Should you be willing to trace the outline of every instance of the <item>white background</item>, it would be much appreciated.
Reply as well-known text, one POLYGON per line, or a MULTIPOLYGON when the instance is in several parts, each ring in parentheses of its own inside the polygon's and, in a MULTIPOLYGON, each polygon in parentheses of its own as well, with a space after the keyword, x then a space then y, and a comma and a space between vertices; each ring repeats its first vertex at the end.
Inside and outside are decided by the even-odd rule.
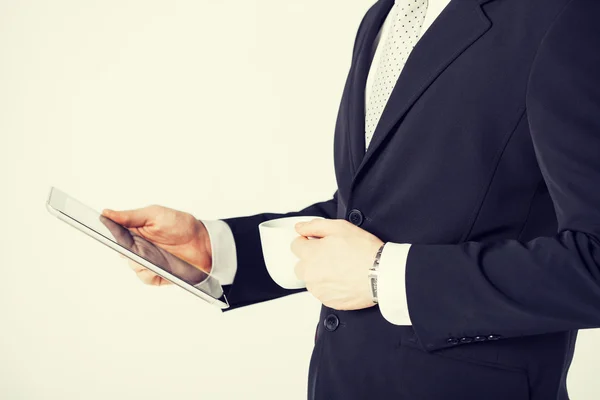
MULTIPOLYGON (((210 219, 273 211, 291 211, 331 197, 335 189, 332 153, 334 123, 358 24, 371 1, 314 0, 54 1, 0 0, 0 172, 2 221, 0 235, 0 399, 305 399, 308 364, 320 305, 307 293, 222 314, 179 288, 150 288, 140 283, 122 259, 109 250, 48 214, 44 205, 51 184, 99 210, 143 207, 155 203, 190 212, 199 218, 210 219)), ((594 376, 599 331, 581 332, 569 382, 572 399, 596 399, 600 394, 600 384, 594 376)))

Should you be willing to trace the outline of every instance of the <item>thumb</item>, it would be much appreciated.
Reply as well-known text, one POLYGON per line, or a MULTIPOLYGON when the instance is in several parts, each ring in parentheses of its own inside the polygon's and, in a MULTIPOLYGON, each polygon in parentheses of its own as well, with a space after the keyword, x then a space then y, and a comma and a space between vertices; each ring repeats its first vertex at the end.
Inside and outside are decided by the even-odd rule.
POLYGON ((337 232, 339 227, 336 220, 326 219, 314 219, 307 222, 300 222, 295 225, 296 232, 301 235, 307 237, 316 237, 320 238, 331 235, 337 232))
POLYGON ((117 223, 129 228, 134 227, 139 227, 146 226, 150 219, 150 215, 147 208, 143 208, 141 209, 130 210, 122 211, 117 211, 109 209, 104 209, 101 214, 117 223))

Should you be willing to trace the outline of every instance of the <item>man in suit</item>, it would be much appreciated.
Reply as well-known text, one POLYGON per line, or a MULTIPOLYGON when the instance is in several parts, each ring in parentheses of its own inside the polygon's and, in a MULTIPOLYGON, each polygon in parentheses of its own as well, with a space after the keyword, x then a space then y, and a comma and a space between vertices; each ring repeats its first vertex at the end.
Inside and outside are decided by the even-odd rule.
MULTIPOLYGON (((267 214, 200 222, 190 215, 156 206, 127 212, 105 211, 105 215, 130 227, 224 281, 231 309, 296 293, 276 286, 264 267, 257 227, 260 222, 282 216, 315 215, 327 218, 296 226, 301 236, 291 246, 300 259, 295 272, 306 281, 308 290, 323 303, 309 373, 309 399, 526 400, 568 399, 566 380, 578 329, 600 327, 600 23, 600 1, 585 0, 380 0, 367 12, 359 28, 336 125, 334 152, 337 189, 332 199, 289 214, 267 214)), ((160 278, 136 266, 139 276, 148 283, 161 284, 160 278)))

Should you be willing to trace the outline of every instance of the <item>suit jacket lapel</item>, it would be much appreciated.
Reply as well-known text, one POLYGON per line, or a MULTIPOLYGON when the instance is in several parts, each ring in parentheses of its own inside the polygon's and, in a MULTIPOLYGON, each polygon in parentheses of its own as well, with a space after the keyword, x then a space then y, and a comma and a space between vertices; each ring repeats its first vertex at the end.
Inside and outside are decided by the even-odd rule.
MULTIPOLYGON (((493 0, 452 0, 419 40, 409 56, 401 74, 384 110, 366 153, 364 153, 364 87, 371 60, 366 61, 363 53, 359 58, 356 73, 355 85, 360 85, 353 92, 352 98, 355 105, 352 112, 354 120, 350 125, 356 127, 356 131, 352 132, 352 151, 355 160, 361 160, 354 172, 355 181, 363 169, 410 107, 451 62, 490 28, 491 23, 481 9, 481 4, 493 0)), ((369 28, 374 32, 369 32, 363 45, 363 52, 369 47, 366 43, 372 44, 380 25, 369 28)))

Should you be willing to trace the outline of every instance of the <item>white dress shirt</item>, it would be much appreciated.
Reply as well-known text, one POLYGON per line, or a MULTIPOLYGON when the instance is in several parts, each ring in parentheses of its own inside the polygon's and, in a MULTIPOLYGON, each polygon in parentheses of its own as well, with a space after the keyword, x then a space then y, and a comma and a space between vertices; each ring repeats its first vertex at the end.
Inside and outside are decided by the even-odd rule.
MULTIPOLYGON (((405 270, 410 244, 405 244, 388 242, 385 246, 380 259, 378 283, 378 293, 380 310, 385 319, 396 325, 411 325, 407 303, 405 287, 405 270)), ((237 268, 235 240, 230 228, 223 220, 202 221, 207 229, 211 243, 213 259, 211 275, 219 280, 223 285, 232 284, 234 280, 237 268)), ((387 36, 391 23, 389 14, 375 40, 376 49, 366 83, 365 98, 365 105, 368 101, 375 75, 381 56, 383 46, 379 45, 380 39, 387 36)), ((420 34, 421 39, 425 32, 448 4, 451 0, 429 0, 426 14, 420 34)), ((368 266, 365 266, 365 280, 368 280, 368 266)), ((396 4, 409 1, 410 0, 396 0, 396 4)))

